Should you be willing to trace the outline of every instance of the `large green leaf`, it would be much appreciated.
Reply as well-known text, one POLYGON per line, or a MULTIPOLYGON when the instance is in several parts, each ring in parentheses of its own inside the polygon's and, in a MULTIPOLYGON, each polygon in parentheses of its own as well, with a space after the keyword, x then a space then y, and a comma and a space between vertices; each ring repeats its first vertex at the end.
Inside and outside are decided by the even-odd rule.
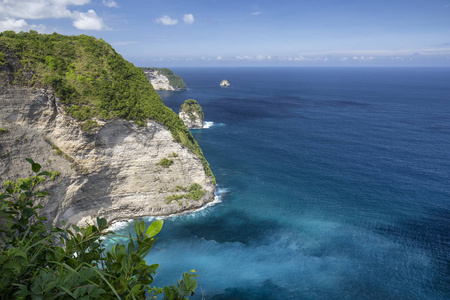
POLYGON ((33 172, 38 173, 40 171, 41 167, 41 165, 37 163, 32 163, 32 168, 33 172))
POLYGON ((30 208, 25 208, 22 213, 23 217, 27 218, 27 219, 34 215, 34 209, 30 208))
POLYGON ((153 222, 152 222, 148 228, 147 229, 145 233, 146 236, 149 237, 153 237, 161 231, 164 221, 162 220, 157 220, 153 222))

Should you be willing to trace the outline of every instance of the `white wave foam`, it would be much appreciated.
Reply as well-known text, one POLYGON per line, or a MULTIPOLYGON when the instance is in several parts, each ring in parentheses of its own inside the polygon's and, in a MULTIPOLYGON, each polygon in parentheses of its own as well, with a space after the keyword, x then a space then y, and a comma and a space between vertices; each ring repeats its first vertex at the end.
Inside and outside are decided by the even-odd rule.
POLYGON ((123 229, 127 227, 130 223, 134 221, 134 219, 123 219, 125 220, 121 220, 113 222, 112 224, 108 226, 108 231, 115 231, 123 229))
POLYGON ((217 126, 223 126, 226 124, 222 123, 218 123, 216 124, 215 122, 211 121, 204 121, 203 125, 203 129, 206 129, 217 126))
POLYGON ((214 122, 210 121, 204 121, 203 126, 204 129, 207 129, 213 126, 214 126, 214 122))

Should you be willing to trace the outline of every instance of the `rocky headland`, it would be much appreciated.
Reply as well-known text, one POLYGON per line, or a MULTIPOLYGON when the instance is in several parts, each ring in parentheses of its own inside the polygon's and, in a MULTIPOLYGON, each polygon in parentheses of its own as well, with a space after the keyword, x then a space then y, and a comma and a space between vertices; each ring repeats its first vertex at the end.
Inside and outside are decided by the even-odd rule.
MULTIPOLYGON (((26 34, 10 35, 0 41, 0 181, 31 176, 30 166, 24 159, 28 157, 41 164, 43 169, 57 172, 54 181, 45 181, 45 187, 52 196, 42 198, 43 211, 50 222, 57 223, 63 221, 83 226, 94 221, 96 217, 104 217, 109 221, 147 216, 161 216, 199 208, 214 199, 215 180, 199 147, 176 114, 165 106, 139 69, 126 62, 103 41, 84 36, 79 37, 50 36, 58 41, 63 40, 64 47, 69 44, 65 40, 70 39, 75 46, 79 45, 78 53, 84 53, 85 57, 78 59, 75 55, 58 64, 71 67, 78 72, 72 77, 53 69, 52 60, 46 57, 47 67, 29 55, 35 55, 43 44, 31 42, 26 34), (91 49, 84 48, 85 43, 95 49, 100 49, 99 53, 106 53, 101 65, 113 64, 117 67, 107 69, 115 73, 107 74, 99 69, 108 81, 95 81, 99 76, 82 67, 87 60, 98 61, 98 56, 91 56, 91 49), (96 96, 99 92, 112 94, 110 102, 95 102, 96 96), (17 38, 29 48, 38 47, 27 52, 18 52, 15 42, 17 38), (123 73, 131 74, 123 84, 127 89, 121 88, 121 77, 123 73), (83 85, 77 85, 83 78, 93 78, 91 83, 85 80, 83 85), (46 82, 42 72, 47 72, 52 81, 46 82), (123 89, 128 98, 123 98, 120 93, 123 89), (89 84, 99 89, 87 90, 89 84), (87 99, 79 100, 86 93, 87 99), (133 84, 139 87, 134 92, 133 84), (120 99, 129 99, 125 103, 120 99), (133 112, 133 106, 139 109, 133 112)), ((49 36, 36 34, 35 39, 48 40, 49 36)), ((61 45, 54 42, 53 47, 61 45)))

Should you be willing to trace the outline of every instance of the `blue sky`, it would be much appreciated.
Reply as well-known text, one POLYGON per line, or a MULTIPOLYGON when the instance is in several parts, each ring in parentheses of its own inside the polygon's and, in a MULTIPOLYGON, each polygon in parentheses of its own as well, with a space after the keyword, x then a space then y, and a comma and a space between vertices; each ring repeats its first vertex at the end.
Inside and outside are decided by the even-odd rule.
POLYGON ((71 35, 88 34, 105 40, 128 60, 139 66, 165 66, 169 67, 184 66, 450 66, 450 0, 304 0, 257 1, 235 0, 126 0, 0 0, 0 31, 6 30, 25 31, 32 29, 45 33, 55 32, 71 35))

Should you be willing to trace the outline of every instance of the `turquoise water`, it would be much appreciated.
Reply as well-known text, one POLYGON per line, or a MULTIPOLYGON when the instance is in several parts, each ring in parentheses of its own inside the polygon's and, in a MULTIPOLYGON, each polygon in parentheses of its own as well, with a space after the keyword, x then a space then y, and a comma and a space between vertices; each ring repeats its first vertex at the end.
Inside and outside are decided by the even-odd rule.
POLYGON ((156 285, 174 282, 185 271, 196 269, 200 277, 195 299, 261 299, 450 299, 450 69, 407 68, 403 69, 366 68, 181 68, 173 70, 183 78, 190 90, 179 92, 160 92, 163 102, 177 112, 184 99, 195 98, 203 108, 209 128, 192 131, 210 164, 218 182, 217 192, 221 202, 196 213, 167 219, 158 241, 148 258, 149 263, 158 263, 162 266, 155 281, 156 285), (221 79, 227 79, 232 85, 228 88, 219 88, 221 79))

